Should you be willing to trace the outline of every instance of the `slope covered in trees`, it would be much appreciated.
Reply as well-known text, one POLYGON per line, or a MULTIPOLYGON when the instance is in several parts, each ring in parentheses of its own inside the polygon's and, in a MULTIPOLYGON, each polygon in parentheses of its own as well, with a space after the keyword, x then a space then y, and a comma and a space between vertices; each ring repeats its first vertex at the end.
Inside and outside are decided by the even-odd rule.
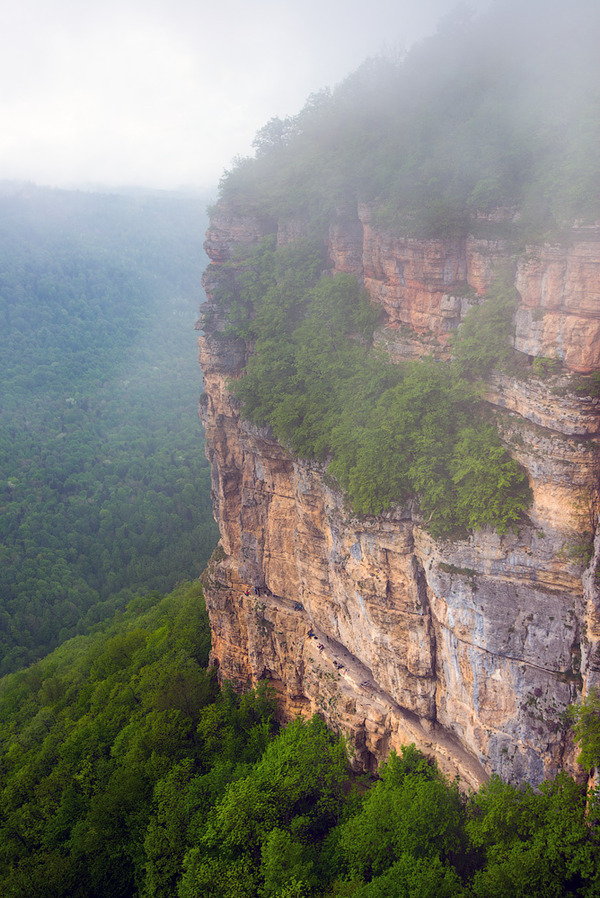
POLYGON ((171 588, 177 581, 200 573, 217 539, 210 507, 209 476, 196 409, 201 383, 196 361, 193 325, 200 298, 200 279, 205 260, 201 247, 205 225, 204 204, 200 198, 160 195, 112 196, 49 190, 7 183, 0 191, 0 352, 2 359, 0 402, 0 673, 29 662, 127 602, 136 591, 171 588))
POLYGON ((538 790, 508 786, 495 777, 475 795, 465 795, 411 745, 391 757, 375 781, 352 775, 344 742, 327 731, 320 719, 297 720, 281 731, 274 720, 274 699, 265 686, 242 697, 217 686, 213 671, 206 671, 210 632, 199 582, 183 585, 166 597, 150 594, 133 600, 128 609, 90 634, 68 641, 47 658, 0 681, 0 891, 5 898, 107 898, 342 898, 471 896, 501 898, 597 895, 600 887, 598 795, 588 796, 584 787, 562 774, 538 790))

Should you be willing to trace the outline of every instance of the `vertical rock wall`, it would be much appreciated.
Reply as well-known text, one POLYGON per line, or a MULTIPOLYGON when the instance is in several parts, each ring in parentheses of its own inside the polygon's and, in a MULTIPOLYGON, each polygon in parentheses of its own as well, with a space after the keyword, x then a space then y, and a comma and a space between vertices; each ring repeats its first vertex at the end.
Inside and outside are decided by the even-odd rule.
MULTIPOLYGON (((249 350, 242 341, 223 338, 216 315, 199 342, 206 394, 201 409, 213 476, 214 509, 221 531, 221 546, 206 574, 206 591, 213 635, 213 658, 224 677, 243 687, 266 678, 279 690, 283 717, 320 712, 333 727, 349 734, 355 765, 372 769, 394 747, 411 740, 436 757, 444 769, 475 787, 492 772, 536 783, 562 766, 574 767, 574 750, 562 715, 581 689, 597 683, 600 670, 600 607, 594 559, 583 558, 582 532, 596 525, 599 413, 597 400, 574 395, 569 372, 543 380, 494 377, 487 398, 498 410, 503 440, 528 473, 534 498, 528 522, 516 536, 479 532, 460 542, 434 541, 407 507, 381 517, 358 520, 346 511, 343 499, 320 466, 294 460, 269 434, 242 421, 226 385, 243 370, 249 350)), ((395 359, 445 349, 448 334, 489 286, 494 270, 508 252, 499 240, 425 241, 395 238, 373 227, 370 210, 363 206, 356 221, 331 227, 328 247, 333 269, 355 273, 384 311, 386 324, 379 337, 395 359)), ((568 245, 531 251, 516 264, 516 283, 522 299, 517 315, 516 348, 525 353, 559 359, 575 371, 589 372, 598 365, 600 314, 598 293, 600 249, 597 232, 576 233, 568 245)), ((264 233, 259 221, 220 211, 214 218, 206 244, 214 266, 226 261, 236 243, 255 243, 264 233)), ((279 228, 280 244, 304 233, 301 221, 279 228)), ((210 301, 210 268, 206 281, 210 301)))

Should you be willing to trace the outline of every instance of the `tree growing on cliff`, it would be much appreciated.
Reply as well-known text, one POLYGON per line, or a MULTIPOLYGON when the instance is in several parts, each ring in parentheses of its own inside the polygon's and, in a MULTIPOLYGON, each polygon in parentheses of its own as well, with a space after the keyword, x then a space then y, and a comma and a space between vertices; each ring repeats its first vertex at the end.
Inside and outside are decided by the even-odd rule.
POLYGON ((495 277, 481 305, 477 305, 470 309, 452 342, 453 354, 453 365, 459 376, 474 381, 484 379, 495 368, 506 362, 512 353, 511 339, 514 334, 513 316, 517 306, 518 298, 511 272, 503 271, 495 277))
POLYGON ((456 443, 450 467, 453 482, 456 487, 456 513, 459 520, 463 521, 468 529, 480 529, 487 526, 493 527, 501 534, 516 530, 523 514, 523 500, 529 489, 525 472, 517 466, 499 440, 496 430, 488 424, 477 428, 470 426, 463 429, 456 443))
POLYGON ((320 275, 319 255, 311 244, 304 240, 279 250, 265 242, 228 264, 229 283, 238 286, 217 294, 226 314, 233 307, 232 333, 254 341, 254 349, 243 376, 230 384, 241 405, 242 415, 260 426, 270 426, 279 441, 300 457, 323 461, 345 491, 355 514, 379 514, 414 497, 426 525, 436 537, 491 526, 501 533, 516 529, 531 498, 525 474, 501 444, 496 428, 480 403, 478 381, 511 350, 508 342, 515 293, 499 278, 488 301, 467 316, 465 335, 456 337, 456 359, 451 365, 427 358, 394 366, 371 346, 377 315, 356 279, 348 274, 320 275))
POLYGON ((587 771, 600 767, 600 689, 592 688, 582 700, 581 704, 572 706, 571 711, 574 735, 579 744, 580 750, 578 761, 587 771))
POLYGON ((591 0, 574 0, 570 5, 529 0, 519 3, 495 2, 486 13, 456 29, 443 28, 400 58, 370 58, 331 93, 310 98, 304 109, 292 119, 273 119, 257 134, 256 159, 242 159, 221 182, 222 197, 228 201, 275 218, 303 216, 314 226, 343 214, 355 214, 357 203, 369 202, 377 223, 402 234, 453 239, 463 237, 466 231, 540 242, 564 222, 578 219, 593 222, 600 215, 599 102, 597 83, 598 8, 591 0), (491 214, 499 209, 514 213, 497 220, 491 214))

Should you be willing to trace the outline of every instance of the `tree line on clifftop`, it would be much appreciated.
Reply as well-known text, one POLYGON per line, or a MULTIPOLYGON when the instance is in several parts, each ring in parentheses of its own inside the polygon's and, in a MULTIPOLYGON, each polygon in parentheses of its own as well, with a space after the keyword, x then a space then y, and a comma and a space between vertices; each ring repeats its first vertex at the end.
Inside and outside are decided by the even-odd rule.
POLYGON ((424 237, 460 237, 468 233, 512 238, 517 246, 552 238, 573 222, 592 222, 600 220, 600 97, 597 90, 597 49, 600 38, 600 8, 590 0, 576 0, 568 5, 544 0, 495 0, 487 10, 474 18, 463 4, 440 25, 437 33, 405 52, 370 59, 334 89, 312 95, 298 115, 270 120, 256 136, 256 157, 240 158, 221 181, 221 196, 228 206, 273 220, 304 218, 317 230, 338 217, 355 217, 357 203, 370 203, 375 223, 402 234, 424 237))
POLYGON ((218 332, 208 310, 204 321, 209 334, 247 338, 254 351, 241 378, 231 385, 245 417, 259 425, 269 425, 278 439, 300 457, 324 461, 356 514, 380 514, 400 503, 416 502, 422 522, 437 537, 450 537, 491 525, 501 534, 517 530, 531 500, 525 473, 503 447, 489 409, 479 400, 481 382, 493 368, 510 365, 510 340, 516 294, 509 277, 498 276, 483 304, 468 314, 452 344, 453 364, 439 364, 430 359, 393 366, 369 347, 376 319, 357 283, 350 276, 318 277, 326 267, 317 245, 333 221, 356 220, 358 203, 368 203, 373 223, 397 234, 451 240, 470 234, 504 239, 507 252, 522 253, 526 243, 562 238, 572 225, 591 224, 600 218, 599 95, 596 89, 600 7, 582 0, 567 8, 534 0, 521 2, 497 2, 475 19, 462 7, 446 19, 433 36, 403 54, 371 59, 335 89, 312 96, 298 115, 269 121, 256 136, 254 158, 239 158, 220 184, 221 203, 229 214, 254 215, 274 234, 279 223, 302 221, 315 240, 276 250, 271 240, 240 254, 211 274, 214 304, 224 310, 230 326, 218 332))
MULTIPOLYGON (((214 669, 206 669, 211 635, 198 581, 163 597, 154 593, 139 598, 92 634, 71 639, 41 661, 0 681, 0 892, 6 898, 302 898, 541 898, 600 894, 600 795, 563 773, 536 788, 506 784, 495 776, 476 793, 464 792, 412 745, 391 756, 374 777, 352 773, 345 742, 328 731, 320 719, 296 720, 282 729, 275 720, 275 697, 266 684, 242 696, 217 684, 214 669)), ((599 763, 600 736, 599 699, 593 694, 576 715, 586 768, 599 763)))

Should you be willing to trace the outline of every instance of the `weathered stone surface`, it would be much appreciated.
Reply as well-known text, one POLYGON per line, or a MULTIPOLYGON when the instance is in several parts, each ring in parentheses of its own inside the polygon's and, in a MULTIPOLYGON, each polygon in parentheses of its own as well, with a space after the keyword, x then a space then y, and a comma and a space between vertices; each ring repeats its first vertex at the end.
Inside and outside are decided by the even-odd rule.
POLYGON ((233 248, 238 245, 249 245, 257 242, 269 233, 267 226, 260 222, 258 217, 250 215, 241 215, 235 211, 224 206, 220 206, 211 215, 210 226, 206 234, 205 245, 205 250, 210 259, 214 262, 223 263, 230 258, 233 248))
POLYGON ((522 352, 532 355, 560 359, 572 370, 586 373, 600 367, 600 236, 596 230, 582 230, 573 232, 571 243, 564 245, 546 245, 534 248, 529 247, 526 257, 519 262, 515 282, 522 298, 522 304, 517 313, 515 347, 522 352))
POLYGON ((530 422, 566 435, 586 437, 598 436, 600 429, 600 400, 589 397, 579 397, 569 391, 569 378, 555 377, 542 381, 533 378, 521 379, 511 378, 501 374, 494 374, 491 378, 486 391, 486 399, 495 405, 515 412, 530 422))
MULTIPOLYGON (((382 517, 359 520, 350 515, 321 467, 294 460, 268 433, 241 421, 226 384, 243 370, 248 350, 243 343, 205 335, 199 340, 206 395, 202 410, 212 474, 215 514, 221 529, 221 557, 208 568, 206 593, 213 633, 213 657, 223 676, 242 686, 268 677, 280 694, 283 717, 320 712, 332 726, 350 735, 357 766, 372 768, 394 747, 411 740, 436 757, 447 772, 459 772, 465 783, 476 786, 491 772, 536 783, 563 765, 574 770, 574 750, 562 721, 565 708, 584 689, 600 681, 600 601, 595 556, 583 580, 585 543, 596 524, 598 407, 591 398, 580 399, 568 389, 569 377, 521 380, 498 375, 490 384, 487 399, 499 410, 501 435, 515 457, 527 469, 533 497, 529 520, 518 533, 502 537, 487 530, 457 542, 434 541, 407 506, 382 517)), ((470 238, 460 243, 406 241, 376 233, 364 208, 358 222, 330 229, 329 252, 333 267, 363 276, 373 300, 382 304, 390 326, 384 330, 396 358, 418 354, 418 345, 443 348, 449 324, 454 327, 472 300, 487 287, 504 248, 470 238), (400 336, 399 325, 409 325, 412 335, 400 336)), ((536 284, 549 278, 529 260, 527 297, 533 304, 536 284)), ((232 248, 225 230, 208 248, 217 262, 232 248)), ((563 304, 588 315, 593 304, 583 289, 579 300, 563 304)))

